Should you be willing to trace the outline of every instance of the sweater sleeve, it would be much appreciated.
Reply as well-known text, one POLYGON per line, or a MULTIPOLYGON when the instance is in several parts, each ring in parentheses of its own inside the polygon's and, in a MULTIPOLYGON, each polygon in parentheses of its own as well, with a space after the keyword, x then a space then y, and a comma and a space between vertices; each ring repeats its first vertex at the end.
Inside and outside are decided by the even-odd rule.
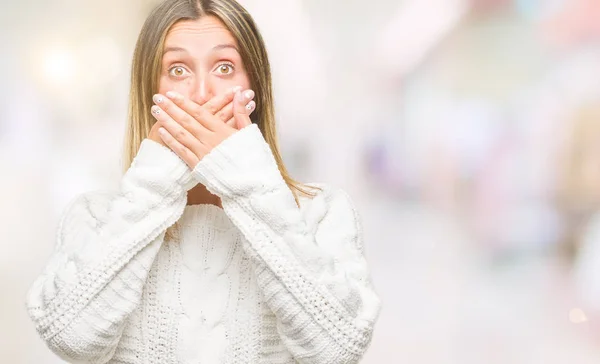
POLYGON ((308 204, 306 209, 297 207, 292 193, 280 174, 268 144, 264 140, 257 126, 253 124, 236 133, 208 154, 194 169, 193 175, 213 193, 221 197, 224 210, 246 238, 244 248, 255 264, 257 281, 267 303, 277 318, 278 331, 285 345, 299 363, 358 363, 370 343, 374 326, 380 312, 380 300, 373 287, 363 247, 360 219, 349 198, 343 191, 325 187, 308 204))
POLYGON ((187 165, 166 147, 145 138, 131 166, 122 178, 118 192, 93 192, 80 195, 69 204, 61 216, 56 235, 54 251, 42 273, 33 283, 27 294, 26 306, 39 334, 53 352, 69 362, 106 363, 114 354, 127 319, 140 302, 145 281, 164 238, 164 231, 178 219, 186 204, 186 192, 196 184, 187 165))

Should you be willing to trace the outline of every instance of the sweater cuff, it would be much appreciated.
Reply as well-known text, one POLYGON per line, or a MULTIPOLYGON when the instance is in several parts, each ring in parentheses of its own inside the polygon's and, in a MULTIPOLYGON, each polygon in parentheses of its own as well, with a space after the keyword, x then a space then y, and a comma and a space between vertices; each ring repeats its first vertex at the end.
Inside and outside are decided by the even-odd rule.
POLYGON ((218 145, 198 163, 192 172, 193 177, 200 183, 207 187, 210 192, 222 198, 230 198, 247 196, 262 192, 271 191, 280 187, 285 184, 269 145, 265 141, 261 132, 256 124, 251 124, 235 133, 218 145))
POLYGON ((185 189, 186 192, 193 188, 197 183, 192 176, 190 169, 185 162, 170 149, 150 139, 146 138, 142 142, 137 154, 132 163, 130 169, 148 170, 160 168, 158 172, 160 175, 185 189))

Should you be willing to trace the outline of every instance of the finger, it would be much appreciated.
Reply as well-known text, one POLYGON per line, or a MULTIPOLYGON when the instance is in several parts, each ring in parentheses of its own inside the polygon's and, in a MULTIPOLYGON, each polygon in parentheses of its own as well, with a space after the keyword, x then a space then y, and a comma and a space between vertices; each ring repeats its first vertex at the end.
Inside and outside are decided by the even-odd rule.
POLYGON ((192 152, 171 135, 164 127, 160 127, 158 131, 160 137, 166 145, 168 147, 174 152, 187 164, 190 169, 194 169, 198 163, 200 159, 192 152))
POLYGON ((252 114, 256 109, 256 102, 253 100, 246 105, 246 109, 248 110, 248 116, 252 114))
MULTIPOLYGON (((242 90, 242 86, 235 86, 227 91, 226 93, 216 96, 204 104, 195 104, 203 107, 213 114, 218 116, 221 120, 226 121, 232 117, 233 113, 233 99, 237 91, 242 90)), ((180 106, 183 110, 187 110, 191 111, 195 109, 194 102, 190 100, 186 100, 182 95, 170 90, 166 94, 176 105, 180 106)))
POLYGON ((228 103, 228 104, 215 114, 215 116, 221 120, 221 121, 226 122, 233 118, 233 102, 228 103))
POLYGON ((237 129, 240 130, 245 127, 251 124, 251 121, 249 116, 250 114, 256 106, 254 101, 250 102, 254 96, 254 92, 252 90, 248 90, 242 93, 238 91, 236 94, 234 101, 234 118, 236 122, 237 129))
POLYGON ((215 131, 224 123, 218 119, 203 106, 201 106, 189 99, 173 91, 170 91, 165 94, 170 102, 191 117, 195 122, 185 120, 187 123, 186 128, 189 127, 193 129, 193 125, 197 123, 201 124, 206 129, 210 131, 215 131))
POLYGON ((212 114, 214 115, 225 107, 232 102, 236 92, 242 90, 242 86, 236 86, 229 89, 223 94, 217 95, 203 105, 202 106, 206 109, 212 114))
MULTIPOLYGON (((172 98, 167 98, 157 93, 153 98, 154 103, 162 110, 168 114, 172 119, 184 128, 197 139, 202 140, 202 138, 208 134, 208 130, 192 116, 178 105, 172 98)), ((183 98, 180 94, 174 94, 175 98, 178 100, 180 104, 193 101, 183 98)))
MULTIPOLYGON (((227 121, 226 122, 227 125, 233 128, 237 128, 236 123, 236 121, 232 114, 231 118, 227 121)), ((255 111, 256 107, 256 105, 255 101, 250 101, 250 102, 246 107, 250 109, 250 114, 255 111)), ((233 103, 232 106, 233 108, 233 103)))
POLYGON ((167 130, 169 134, 181 144, 195 154, 199 156, 203 151, 205 149, 200 141, 181 125, 179 124, 168 114, 158 106, 154 105, 151 110, 153 115, 161 124, 161 126, 167 130))
MULTIPOLYGON (((230 103, 220 111, 215 114, 219 119, 226 123, 227 123, 233 119, 233 103, 230 103)), ((248 105, 247 106, 250 110, 250 114, 255 111, 256 105, 255 101, 250 101, 248 105)))

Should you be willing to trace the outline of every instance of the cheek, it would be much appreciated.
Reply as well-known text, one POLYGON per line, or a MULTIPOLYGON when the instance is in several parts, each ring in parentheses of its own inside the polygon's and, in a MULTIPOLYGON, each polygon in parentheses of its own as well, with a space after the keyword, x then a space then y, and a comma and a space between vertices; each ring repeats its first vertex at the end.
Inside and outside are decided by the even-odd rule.
POLYGON ((162 76, 159 82, 159 88, 158 93, 163 95, 169 91, 174 91, 182 95, 188 99, 192 93, 193 89, 193 83, 190 78, 185 80, 176 82, 167 76, 162 76))
MULTIPOLYGON (((247 76, 244 72, 243 74, 238 74, 234 77, 230 79, 227 79, 216 77, 212 80, 208 86, 210 94, 215 95, 223 94, 232 87, 237 86, 242 86, 244 90, 250 88, 250 83, 247 76)), ((159 83, 159 93, 164 95, 167 91, 175 91, 187 98, 191 98, 195 94, 194 83, 191 77, 182 81, 175 81, 167 76, 162 76, 159 83)))
POLYGON ((222 78, 216 77, 213 82, 213 90, 215 94, 220 94, 225 93, 229 89, 235 86, 241 86, 244 90, 250 88, 250 83, 248 77, 244 74, 236 74, 235 76, 229 79, 222 78))
POLYGON ((249 89, 251 87, 249 79, 246 73, 245 72, 237 75, 236 76, 236 85, 240 85, 241 86, 245 89, 249 89))

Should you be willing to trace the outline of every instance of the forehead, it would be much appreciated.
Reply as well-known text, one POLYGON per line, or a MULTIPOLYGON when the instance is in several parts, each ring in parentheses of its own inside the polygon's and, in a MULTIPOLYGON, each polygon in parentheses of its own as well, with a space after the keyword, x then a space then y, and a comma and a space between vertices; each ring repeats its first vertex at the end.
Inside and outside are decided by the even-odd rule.
POLYGON ((180 21, 173 25, 167 34, 165 42, 165 47, 174 46, 189 46, 198 49, 212 48, 216 44, 230 44, 237 45, 237 43, 229 31, 219 19, 213 16, 203 16, 196 20, 186 20, 180 21))

